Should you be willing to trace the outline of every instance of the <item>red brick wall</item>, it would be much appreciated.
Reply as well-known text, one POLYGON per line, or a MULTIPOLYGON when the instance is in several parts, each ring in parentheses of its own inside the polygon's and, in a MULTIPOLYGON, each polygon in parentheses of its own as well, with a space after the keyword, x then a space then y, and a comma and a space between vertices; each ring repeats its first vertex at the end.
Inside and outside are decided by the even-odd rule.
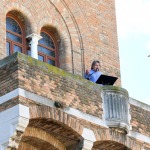
POLYGON ((25 26, 26 30, 26 36, 34 32, 34 33, 39 34, 42 27, 45 27, 53 33, 56 38, 58 42, 59 48, 59 56, 60 68, 64 69, 75 74, 82 75, 85 68, 89 68, 93 60, 100 60, 102 67, 102 72, 111 75, 120 76, 119 58, 118 51, 117 37, 116 28, 115 7, 114 0, 93 0, 95 1, 87 0, 60 0, 62 1, 54 0, 53 1, 47 0, 33 0, 35 1, 28 0, 24 1, 20 0, 16 0, 10 1, 5 0, 0 2, 0 13, 1 18, 0 29, 1 27, 0 36, 0 58, 6 57, 6 26, 5 22, 6 18, 6 14, 9 13, 16 15, 22 21, 25 26))
POLYGON ((7 61, 7 58, 4 58, 6 59, 0 61, 0 65, 1 63, 0 67, 0 96, 4 95, 4 94, 8 93, 17 88, 18 88, 18 82, 19 84, 18 77, 18 66, 16 61, 13 62, 9 64, 9 63, 3 66, 3 65, 2 61, 3 62, 7 61))
POLYGON ((65 107, 70 107, 75 108, 89 114, 102 118, 102 106, 101 91, 100 86, 93 83, 82 78, 78 76, 73 76, 73 75, 62 70, 32 58, 25 55, 17 54, 15 54, 1 61, 0 62, 0 63, 4 62, 6 65, 1 68, 0 81, 0 95, 3 95, 17 88, 21 88, 36 94, 50 99, 50 100, 62 102, 65 104, 65 107), (6 62, 9 60, 11 63, 6 62))
MULTIPOLYGON (((116 23, 115 8, 115 4, 114 0, 104 0, 100 1, 98 0, 92 1, 88 0, 84 1, 82 0, 78 2, 86 21, 85 25, 87 26, 87 30, 89 31, 90 39, 89 41, 91 48, 89 51, 88 47, 85 51, 86 66, 91 65, 88 63, 95 59, 97 59, 101 61, 102 68, 103 72, 113 74, 118 76, 119 72, 119 60, 117 39, 116 28, 116 23)), ((79 27, 83 28, 80 24, 79 27)))
POLYGON ((150 137, 150 112, 134 105, 130 105, 131 121, 132 130, 136 132, 140 133, 149 137, 150 137))

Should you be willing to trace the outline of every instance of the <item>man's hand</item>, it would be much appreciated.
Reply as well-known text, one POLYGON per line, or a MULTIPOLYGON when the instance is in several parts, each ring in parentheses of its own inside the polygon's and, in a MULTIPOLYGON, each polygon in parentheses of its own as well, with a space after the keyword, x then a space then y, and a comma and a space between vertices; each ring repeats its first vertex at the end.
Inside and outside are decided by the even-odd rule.
POLYGON ((88 69, 84 72, 88 75, 89 74, 89 70, 88 69))

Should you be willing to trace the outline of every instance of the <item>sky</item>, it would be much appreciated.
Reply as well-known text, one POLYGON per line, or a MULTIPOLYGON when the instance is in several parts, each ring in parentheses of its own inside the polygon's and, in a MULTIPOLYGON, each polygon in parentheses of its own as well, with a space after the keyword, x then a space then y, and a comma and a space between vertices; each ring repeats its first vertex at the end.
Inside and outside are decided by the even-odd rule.
POLYGON ((129 91, 129 95, 130 97, 142 102, 150 105, 150 57, 147 56, 150 55, 150 0, 116 0, 116 12, 117 22, 118 40, 120 59, 121 71, 121 75, 122 87, 129 91))

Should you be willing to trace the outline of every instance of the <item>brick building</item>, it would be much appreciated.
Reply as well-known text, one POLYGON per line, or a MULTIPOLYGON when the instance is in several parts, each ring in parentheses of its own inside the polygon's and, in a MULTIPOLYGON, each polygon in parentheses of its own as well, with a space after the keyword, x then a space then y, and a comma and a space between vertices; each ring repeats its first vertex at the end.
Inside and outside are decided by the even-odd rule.
POLYGON ((150 150, 150 106, 129 97, 128 93, 125 89, 121 88, 120 72, 115 13, 115 0, 39 0, 2 0, 0 3, 0 29, 0 99, 0 150, 96 150, 150 150), (102 73, 119 77, 115 86, 100 86, 82 78, 85 68, 89 68, 93 60, 100 60, 102 73))

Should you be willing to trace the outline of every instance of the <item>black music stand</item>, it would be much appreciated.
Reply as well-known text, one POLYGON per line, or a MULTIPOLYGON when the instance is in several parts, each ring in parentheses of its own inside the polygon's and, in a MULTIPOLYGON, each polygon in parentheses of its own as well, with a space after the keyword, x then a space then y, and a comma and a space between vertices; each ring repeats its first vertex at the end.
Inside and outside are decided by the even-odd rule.
POLYGON ((100 75, 100 76, 96 82, 97 84, 108 85, 113 85, 118 78, 116 77, 104 75, 100 75))

